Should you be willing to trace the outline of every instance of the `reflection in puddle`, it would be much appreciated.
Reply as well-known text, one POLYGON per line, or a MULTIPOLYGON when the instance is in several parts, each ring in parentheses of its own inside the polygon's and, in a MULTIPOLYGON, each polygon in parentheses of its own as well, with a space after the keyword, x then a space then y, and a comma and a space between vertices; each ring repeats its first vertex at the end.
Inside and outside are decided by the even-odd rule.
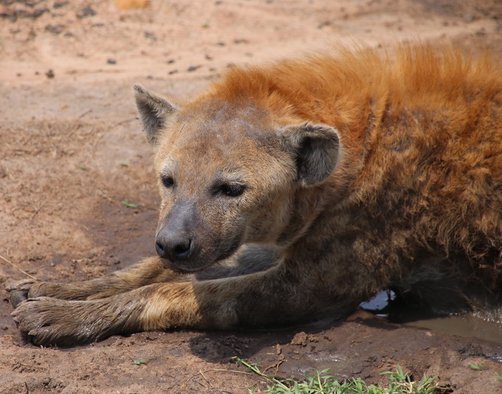
MULTIPOLYGON (((363 309, 375 313, 379 316, 385 316, 391 321, 400 323, 409 326, 428 329, 440 333, 474 338, 502 344, 502 322, 498 323, 481 319, 471 314, 453 316, 427 318, 423 318, 424 314, 423 311, 412 311, 402 306, 394 307, 393 303, 396 299, 396 294, 391 290, 385 290, 378 293, 371 299, 359 305, 363 309)), ((496 361, 502 362, 502 359, 496 361)))

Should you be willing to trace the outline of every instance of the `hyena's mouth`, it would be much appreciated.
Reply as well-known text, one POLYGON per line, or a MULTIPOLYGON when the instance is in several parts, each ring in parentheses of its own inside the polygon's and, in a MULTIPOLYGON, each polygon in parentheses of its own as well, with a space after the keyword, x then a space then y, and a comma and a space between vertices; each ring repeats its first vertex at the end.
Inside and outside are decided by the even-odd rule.
POLYGON ((200 266, 186 265, 177 262, 175 263, 167 259, 163 258, 161 258, 162 261, 166 267, 175 272, 182 274, 186 274, 195 273, 203 270, 213 264, 200 266))

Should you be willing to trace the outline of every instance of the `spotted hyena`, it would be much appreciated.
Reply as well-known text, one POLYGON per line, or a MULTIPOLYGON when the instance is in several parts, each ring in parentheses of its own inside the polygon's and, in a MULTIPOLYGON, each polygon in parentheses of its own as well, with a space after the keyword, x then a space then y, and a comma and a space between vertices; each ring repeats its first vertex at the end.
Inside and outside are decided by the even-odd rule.
POLYGON ((155 242, 158 256, 145 259, 134 266, 99 279, 67 284, 26 282, 12 286, 13 317, 36 344, 72 344, 98 340, 115 333, 176 328, 223 329, 300 322, 324 316, 343 318, 361 302, 385 287, 394 289, 401 295, 411 294, 439 313, 499 308, 502 300, 502 63, 487 57, 471 57, 451 48, 436 50, 426 46, 402 47, 387 57, 368 50, 287 61, 264 67, 234 68, 195 100, 179 105, 135 85, 135 98, 146 135, 156 151, 155 164, 162 201, 155 242))

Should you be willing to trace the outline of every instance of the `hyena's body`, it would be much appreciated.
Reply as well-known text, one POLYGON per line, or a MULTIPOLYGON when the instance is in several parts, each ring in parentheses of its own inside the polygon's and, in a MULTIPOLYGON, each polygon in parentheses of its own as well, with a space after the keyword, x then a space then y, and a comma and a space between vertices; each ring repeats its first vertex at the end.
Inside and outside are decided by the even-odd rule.
POLYGON ((206 93, 179 109, 165 100, 136 87, 136 99, 149 140, 157 146, 156 165, 160 178, 162 201, 157 238, 158 257, 147 259, 130 269, 88 282, 65 285, 42 283, 19 285, 13 295, 27 290, 29 299, 21 303, 13 313, 22 330, 32 336, 35 342, 67 344, 98 339, 114 333, 182 327, 216 329, 298 321, 324 316, 343 317, 369 296, 382 289, 392 287, 402 293, 411 292, 440 312, 496 308, 502 303, 502 68, 486 59, 470 60, 451 49, 440 51, 421 47, 400 49, 395 60, 383 60, 370 51, 281 63, 267 68, 235 69, 206 93), (201 274, 186 275, 178 271, 190 272, 203 270, 201 274))

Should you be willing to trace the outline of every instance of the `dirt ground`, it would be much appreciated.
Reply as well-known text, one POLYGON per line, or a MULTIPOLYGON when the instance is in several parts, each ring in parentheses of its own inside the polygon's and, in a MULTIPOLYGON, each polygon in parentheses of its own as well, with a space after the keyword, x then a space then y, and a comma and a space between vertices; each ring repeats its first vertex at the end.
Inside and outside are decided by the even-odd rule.
POLYGON ((322 323, 274 331, 209 333, 188 331, 141 333, 126 337, 114 337, 92 345, 70 349, 38 348, 24 342, 10 317, 11 309, 1 283, 9 278, 20 279, 26 277, 16 267, 41 280, 70 281, 90 278, 125 267, 153 253, 153 235, 156 224, 158 199, 151 162, 152 153, 139 127, 130 86, 137 81, 164 94, 182 99, 194 95, 233 64, 253 64, 316 51, 333 51, 339 43, 387 48, 403 40, 453 41, 476 51, 488 48, 502 55, 502 4, 501 0, 459 1, 433 0, 324 0, 236 0, 151 1, 150 7, 138 10, 118 10, 113 1, 72 1, 0 0, 0 254, 16 265, 0 262, 0 393, 32 393, 53 392, 76 393, 112 392, 123 393, 245 393, 251 387, 260 392, 264 387, 262 380, 235 364, 231 357, 240 356, 257 363, 268 372, 284 376, 300 376, 313 368, 329 368, 338 377, 361 377, 372 382, 383 381, 380 372, 399 364, 419 379, 423 373, 436 375, 456 393, 502 393, 502 344, 398 325, 371 316, 338 323, 322 323))

